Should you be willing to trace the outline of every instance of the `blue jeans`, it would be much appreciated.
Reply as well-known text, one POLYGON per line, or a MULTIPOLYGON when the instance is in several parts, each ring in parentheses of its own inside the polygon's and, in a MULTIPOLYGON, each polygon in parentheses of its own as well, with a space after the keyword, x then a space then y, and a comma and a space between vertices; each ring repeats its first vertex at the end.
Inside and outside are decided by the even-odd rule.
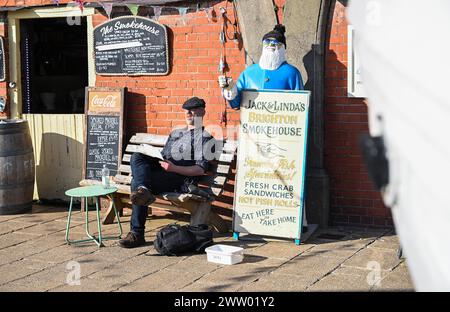
MULTIPOLYGON (((186 177, 172 172, 167 172, 159 165, 159 160, 140 153, 134 153, 131 158, 130 162, 132 174, 133 177, 131 183, 131 192, 136 191, 139 186, 144 186, 150 190, 152 194, 156 195, 165 192, 169 192, 178 191, 181 185, 183 185, 186 177)), ((148 206, 141 206, 132 204, 132 214, 131 218, 130 231, 137 235, 142 236, 144 235, 146 219, 148 214, 148 206)))

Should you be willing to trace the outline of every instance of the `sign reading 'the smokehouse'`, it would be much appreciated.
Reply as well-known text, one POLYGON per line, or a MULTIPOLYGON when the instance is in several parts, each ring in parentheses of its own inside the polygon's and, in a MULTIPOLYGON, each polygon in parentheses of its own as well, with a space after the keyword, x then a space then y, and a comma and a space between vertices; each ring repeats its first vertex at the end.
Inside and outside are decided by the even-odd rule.
POLYGON ((94 29, 94 39, 95 69, 97 74, 104 75, 166 75, 169 71, 169 63, 167 31, 165 26, 150 19, 136 16, 127 16, 113 19, 98 26, 94 29))

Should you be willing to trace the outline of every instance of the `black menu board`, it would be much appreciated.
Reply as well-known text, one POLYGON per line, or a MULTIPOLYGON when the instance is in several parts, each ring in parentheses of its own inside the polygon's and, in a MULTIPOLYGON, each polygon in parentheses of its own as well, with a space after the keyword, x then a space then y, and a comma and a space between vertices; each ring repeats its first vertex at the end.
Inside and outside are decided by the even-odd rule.
POLYGON ((5 79, 5 59, 4 50, 3 37, 0 37, 0 81, 4 81, 5 79))
POLYGON ((116 176, 121 160, 122 154, 123 130, 124 126, 123 109, 125 88, 110 88, 86 87, 85 122, 85 141, 84 166, 83 173, 84 179, 93 180, 101 180, 101 172, 104 164, 110 171, 110 176, 116 176))
POLYGON ((150 19, 136 16, 126 16, 113 19, 98 26, 93 30, 94 42, 95 66, 96 73, 102 75, 167 75, 169 71, 168 44, 166 27, 150 19))
POLYGON ((101 180, 101 171, 105 163, 110 170, 110 175, 115 176, 117 172, 119 159, 119 139, 121 131, 120 130, 120 116, 108 115, 87 115, 87 136, 86 147, 87 151, 86 156, 86 179, 101 180))

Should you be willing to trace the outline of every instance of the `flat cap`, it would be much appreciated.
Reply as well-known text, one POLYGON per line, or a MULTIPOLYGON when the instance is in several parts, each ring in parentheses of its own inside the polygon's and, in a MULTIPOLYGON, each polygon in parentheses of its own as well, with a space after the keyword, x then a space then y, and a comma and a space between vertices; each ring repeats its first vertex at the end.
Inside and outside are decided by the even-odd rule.
POLYGON ((193 97, 187 100, 186 100, 182 106, 183 109, 191 109, 200 107, 205 108, 205 102, 204 100, 197 97, 193 97))

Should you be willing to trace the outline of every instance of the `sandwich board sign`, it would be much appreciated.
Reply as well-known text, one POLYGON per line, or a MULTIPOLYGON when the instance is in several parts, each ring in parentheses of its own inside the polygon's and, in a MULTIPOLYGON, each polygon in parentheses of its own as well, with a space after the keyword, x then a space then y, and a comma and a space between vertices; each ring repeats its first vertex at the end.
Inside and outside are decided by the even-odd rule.
POLYGON ((115 176, 118 170, 122 157, 122 146, 124 126, 124 116, 125 88, 114 88, 86 87, 85 92, 85 132, 85 142, 83 178, 91 180, 101 180, 101 172, 104 164, 110 171, 111 176, 115 176))
POLYGON ((304 207, 304 195, 308 117, 310 97, 310 91, 290 91, 268 90, 259 91, 245 90, 242 95, 240 116, 239 141, 237 157, 236 180, 233 209, 233 236, 237 239, 240 233, 245 233, 295 239, 296 244, 300 244, 304 207))

